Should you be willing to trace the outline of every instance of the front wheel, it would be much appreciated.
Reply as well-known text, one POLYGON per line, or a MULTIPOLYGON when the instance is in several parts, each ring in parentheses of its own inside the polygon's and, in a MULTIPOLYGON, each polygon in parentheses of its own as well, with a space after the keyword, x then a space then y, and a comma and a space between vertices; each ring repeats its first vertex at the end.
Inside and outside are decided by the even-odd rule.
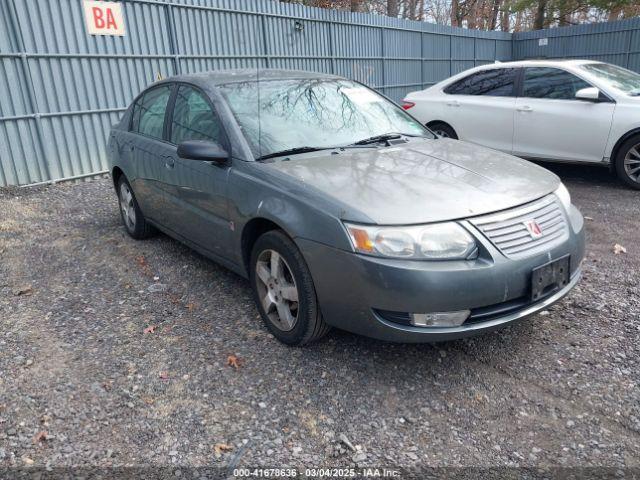
POLYGON ((134 193, 128 181, 123 175, 118 179, 117 186, 117 191, 120 209, 121 218, 128 234, 133 238, 138 240, 147 238, 156 233, 156 229, 147 222, 139 206, 134 193))
POLYGON ((634 135, 623 143, 619 149, 615 159, 615 168, 617 175, 624 183, 632 188, 640 190, 640 135, 634 135))
POLYGON ((451 126, 444 122, 435 121, 428 124, 427 127, 436 134, 440 137, 445 138, 458 139, 457 133, 451 126))
POLYGON ((262 318, 270 332, 280 341, 289 345, 301 346, 319 339, 326 335, 331 328, 323 321, 311 274, 300 252, 294 243, 281 231, 274 230, 266 233, 257 240, 252 250, 250 272, 250 279, 256 304, 262 318))

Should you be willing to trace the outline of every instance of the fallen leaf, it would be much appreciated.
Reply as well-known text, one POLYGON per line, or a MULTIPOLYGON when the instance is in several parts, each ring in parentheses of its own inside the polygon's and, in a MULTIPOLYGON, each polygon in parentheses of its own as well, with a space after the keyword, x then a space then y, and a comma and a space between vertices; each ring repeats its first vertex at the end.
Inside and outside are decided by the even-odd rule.
POLYGON ((26 285, 15 290, 15 296, 30 296, 33 292, 32 286, 30 285, 26 285))
POLYGON ((168 372, 164 371, 163 371, 159 373, 159 378, 163 380, 167 380, 169 379, 169 375, 168 372))
POLYGON ((36 444, 38 444, 42 442, 47 440, 48 436, 48 432, 46 431, 41 431, 37 433, 33 439, 33 443, 36 444))
POLYGON ((27 465, 33 465, 35 462, 31 458, 24 456, 20 459, 27 465))
POLYGON ((136 262, 137 262, 139 266, 144 267, 148 265, 145 257, 141 255, 141 256, 136 257, 136 262))
POLYGON ((613 248, 613 253, 617 255, 618 254, 622 253, 626 254, 627 252, 626 248, 623 246, 619 244, 615 244, 613 248))
POLYGON ((147 327, 146 327, 143 332, 145 334, 154 333, 157 327, 156 325, 151 325, 147 327))
POLYGON ((218 443, 213 446, 215 456, 220 457, 224 452, 228 452, 233 450, 233 447, 227 444, 222 443, 218 443))
POLYGON ((190 303, 186 305, 187 310, 191 312, 192 311, 196 308, 196 305, 194 303, 190 303))
POLYGON ((241 366, 242 362, 240 358, 235 355, 229 355, 227 359, 227 365, 231 367, 233 367, 237 369, 241 366))

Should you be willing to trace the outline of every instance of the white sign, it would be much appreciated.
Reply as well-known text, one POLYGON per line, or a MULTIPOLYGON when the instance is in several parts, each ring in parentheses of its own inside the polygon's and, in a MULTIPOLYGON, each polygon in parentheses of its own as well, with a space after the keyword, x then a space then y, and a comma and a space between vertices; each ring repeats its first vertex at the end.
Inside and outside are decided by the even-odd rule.
POLYGON ((122 9, 122 4, 118 2, 94 1, 85 0, 83 3, 85 15, 87 30, 90 35, 109 35, 124 36, 126 31, 122 9))
POLYGON ((547 46, 548 44, 548 38, 540 38, 539 41, 539 46, 547 46))

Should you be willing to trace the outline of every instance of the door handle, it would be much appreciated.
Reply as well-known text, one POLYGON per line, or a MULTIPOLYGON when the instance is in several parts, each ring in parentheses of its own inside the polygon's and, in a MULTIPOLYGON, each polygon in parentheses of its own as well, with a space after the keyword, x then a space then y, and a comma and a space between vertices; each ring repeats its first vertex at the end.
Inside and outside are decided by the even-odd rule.
POLYGON ((529 106, 522 106, 517 108, 517 111, 524 112, 531 112, 534 110, 529 106))
POLYGON ((135 146, 132 144, 130 144, 129 147, 130 151, 134 151, 135 150, 135 146))
POLYGON ((174 160, 172 157, 165 157, 165 167, 168 169, 173 169, 175 165, 175 161, 174 160))
POLYGON ((460 105, 460 103, 456 100, 451 101, 447 102, 447 105, 450 106, 455 107, 459 107, 460 105))

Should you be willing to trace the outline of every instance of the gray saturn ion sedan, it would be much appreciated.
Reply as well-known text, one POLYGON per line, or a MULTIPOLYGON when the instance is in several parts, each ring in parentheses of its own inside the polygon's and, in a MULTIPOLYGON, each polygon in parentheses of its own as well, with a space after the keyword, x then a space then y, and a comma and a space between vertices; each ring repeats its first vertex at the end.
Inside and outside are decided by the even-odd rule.
POLYGON ((159 81, 139 95, 110 134, 108 153, 124 226, 132 238, 143 239, 159 229, 250 280, 258 310, 271 333, 284 343, 300 346, 324 336, 332 326, 379 339, 402 342, 429 342, 452 339, 492 330, 534 314, 564 297, 578 282, 584 251, 583 219, 557 175, 526 161, 469 143, 437 137, 398 106, 364 85, 335 76, 306 72, 267 70, 236 70, 175 77, 159 81))

